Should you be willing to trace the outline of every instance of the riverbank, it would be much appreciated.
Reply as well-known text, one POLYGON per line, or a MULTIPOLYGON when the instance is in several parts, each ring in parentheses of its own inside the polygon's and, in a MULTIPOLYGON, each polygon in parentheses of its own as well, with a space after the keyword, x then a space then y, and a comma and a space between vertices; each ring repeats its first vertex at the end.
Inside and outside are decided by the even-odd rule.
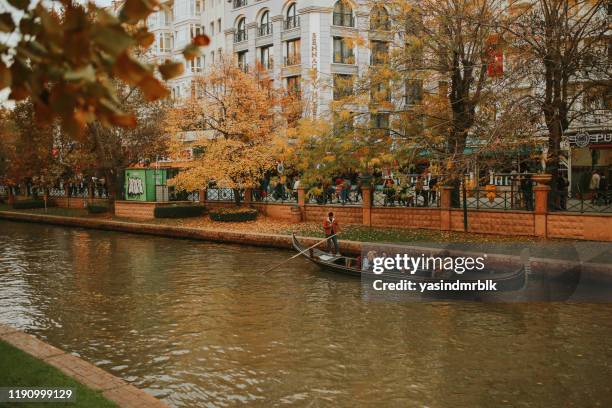
MULTIPOLYGON (((0 324, 0 385, 4 387, 25 388, 29 387, 52 388, 73 388, 75 393, 75 402, 69 403, 77 407, 98 408, 123 407, 128 408, 145 406, 156 408, 163 408, 168 407, 152 396, 130 385, 124 381, 77 357, 67 353, 13 327, 0 324)), ((40 403, 19 403, 19 406, 28 407, 40 406, 40 403)))
MULTIPOLYGON (((530 247, 532 274, 537 275, 536 269, 554 274, 563 265, 580 267, 583 271, 582 277, 586 280, 599 283, 612 284, 612 252, 610 243, 542 239, 522 236, 514 237, 439 231, 403 229, 381 229, 348 225, 343 228, 341 237, 354 239, 340 239, 341 253, 355 256, 361 254, 364 248, 387 244, 393 253, 393 245, 406 245, 435 250, 452 247, 456 251, 488 253, 490 262, 497 261, 514 264, 520 262, 519 255, 522 248, 530 247)), ((302 243, 310 246, 320 242, 322 235, 320 225, 312 223, 284 223, 261 217, 257 221, 237 223, 215 222, 205 218, 134 220, 106 214, 92 215, 81 209, 51 208, 47 210, 8 210, 0 208, 0 219, 96 229, 177 238, 183 238, 225 243, 287 249, 292 249, 291 233, 298 235, 302 243)))

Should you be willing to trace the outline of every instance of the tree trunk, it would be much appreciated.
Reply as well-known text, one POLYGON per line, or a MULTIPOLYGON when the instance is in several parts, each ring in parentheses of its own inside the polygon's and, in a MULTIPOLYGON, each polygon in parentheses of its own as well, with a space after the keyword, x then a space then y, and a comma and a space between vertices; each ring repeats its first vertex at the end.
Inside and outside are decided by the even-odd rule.
POLYGON ((236 206, 240 206, 241 202, 240 195, 240 190, 236 188, 237 189, 233 189, 234 197, 234 199, 236 206))

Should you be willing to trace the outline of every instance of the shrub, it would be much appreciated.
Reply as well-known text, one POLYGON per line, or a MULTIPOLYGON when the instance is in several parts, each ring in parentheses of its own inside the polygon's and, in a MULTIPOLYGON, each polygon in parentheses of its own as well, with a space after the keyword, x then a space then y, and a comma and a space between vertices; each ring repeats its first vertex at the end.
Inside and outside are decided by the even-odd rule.
MULTIPOLYGON (((13 208, 16 209, 30 209, 45 208, 45 204, 44 200, 38 199, 28 199, 30 200, 25 200, 15 201, 13 204, 13 208)), ((51 207, 51 202, 47 202, 47 207, 51 207)))
POLYGON ((93 214, 105 213, 109 211, 109 207, 104 205, 88 205, 87 207, 88 213, 93 214))
POLYGON ((154 210, 154 214, 155 218, 181 218, 194 217, 201 216, 205 211, 205 207, 200 205, 176 205, 157 207, 154 210))
POLYGON ((232 222, 238 222, 251 221, 256 219, 257 215, 257 210, 252 208, 240 207, 231 207, 229 208, 221 208, 215 209, 210 211, 209 215, 211 219, 215 221, 232 222))

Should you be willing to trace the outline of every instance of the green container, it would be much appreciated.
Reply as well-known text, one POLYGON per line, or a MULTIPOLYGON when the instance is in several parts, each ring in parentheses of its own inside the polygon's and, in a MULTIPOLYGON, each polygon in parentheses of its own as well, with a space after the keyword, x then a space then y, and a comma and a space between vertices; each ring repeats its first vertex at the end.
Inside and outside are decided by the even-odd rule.
POLYGON ((165 186, 167 182, 167 169, 125 169, 125 199, 131 201, 157 201, 156 192, 156 186, 165 186))

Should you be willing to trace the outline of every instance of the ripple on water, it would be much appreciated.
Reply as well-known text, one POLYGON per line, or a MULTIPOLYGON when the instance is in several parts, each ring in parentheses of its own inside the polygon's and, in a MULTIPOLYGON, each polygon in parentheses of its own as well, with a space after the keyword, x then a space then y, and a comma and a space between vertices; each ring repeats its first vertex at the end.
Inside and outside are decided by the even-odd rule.
POLYGON ((321 273, 311 265, 298 259, 262 276, 258 273, 290 256, 290 252, 96 231, 80 230, 0 221, 0 321, 23 328, 62 348, 79 355, 177 407, 229 407, 241 404, 260 406, 433 406, 437 407, 518 405, 551 406, 612 405, 612 345, 612 306, 579 304, 487 305, 468 303, 396 303, 368 302, 362 299, 358 280, 321 273))

